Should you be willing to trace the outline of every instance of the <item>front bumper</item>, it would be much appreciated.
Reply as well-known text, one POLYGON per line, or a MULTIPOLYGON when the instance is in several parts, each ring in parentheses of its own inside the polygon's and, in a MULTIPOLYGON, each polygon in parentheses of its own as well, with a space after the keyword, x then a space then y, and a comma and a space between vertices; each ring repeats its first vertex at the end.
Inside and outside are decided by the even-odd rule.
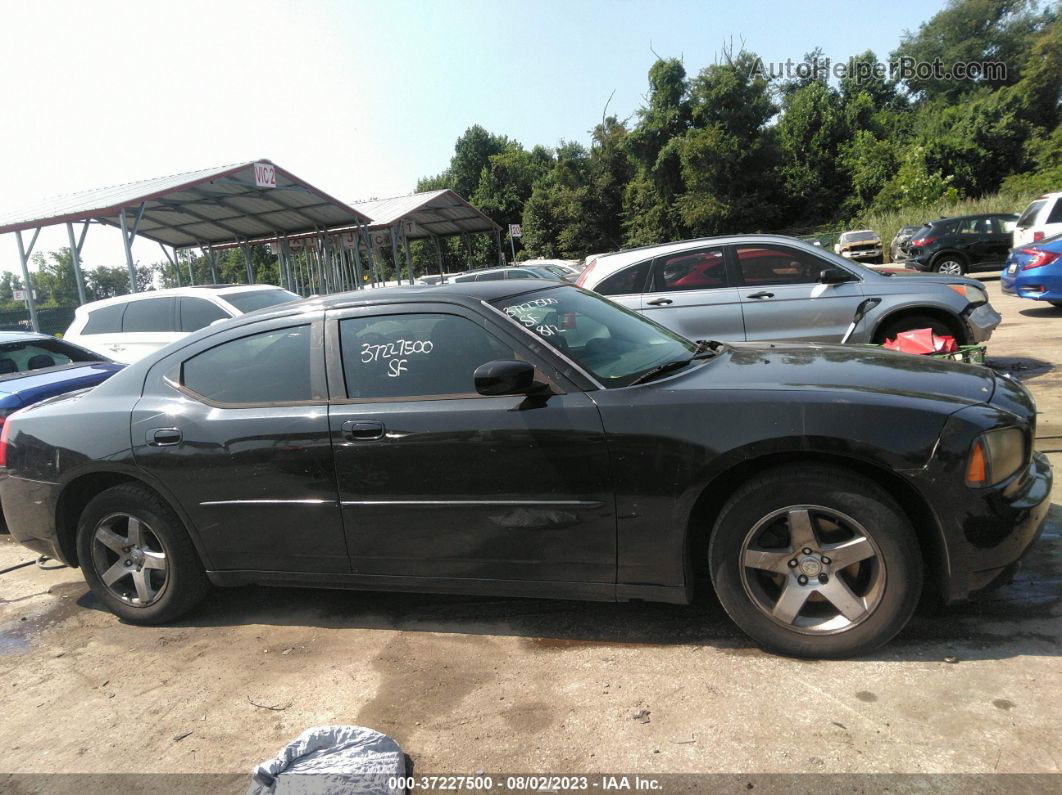
POLYGON ((873 249, 853 251, 841 250, 840 255, 847 258, 855 260, 861 260, 879 258, 882 254, 882 248, 878 247, 873 249))
POLYGON ((996 327, 1000 324, 1002 317, 988 302, 969 307, 962 316, 967 329, 968 343, 975 344, 983 342, 989 339, 996 327))

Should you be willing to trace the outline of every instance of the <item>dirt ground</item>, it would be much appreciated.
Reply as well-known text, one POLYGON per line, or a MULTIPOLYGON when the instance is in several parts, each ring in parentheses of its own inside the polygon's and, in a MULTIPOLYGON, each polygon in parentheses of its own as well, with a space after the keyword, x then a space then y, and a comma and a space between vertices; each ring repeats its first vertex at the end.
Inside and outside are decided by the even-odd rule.
MULTIPOLYGON (((1062 767, 1062 490, 1056 485, 1049 526, 1014 583, 972 604, 944 609, 925 604, 902 636, 872 657, 840 662, 802 662, 762 653, 732 626, 710 593, 693 605, 607 604, 254 588, 217 591, 193 616, 171 627, 145 628, 124 625, 94 605, 78 570, 29 567, 0 576, 0 781, 3 773, 243 773, 313 724, 361 724, 392 735, 413 759, 417 773, 531 772, 720 773, 1058 773, 1062 767)), ((1005 320, 990 343, 990 356, 1006 359, 1037 395, 1041 411, 1039 446, 1062 468, 1062 311, 1002 296, 995 278, 984 280, 1005 320)), ((1 536, 0 568, 31 559, 30 553, 1 536)))

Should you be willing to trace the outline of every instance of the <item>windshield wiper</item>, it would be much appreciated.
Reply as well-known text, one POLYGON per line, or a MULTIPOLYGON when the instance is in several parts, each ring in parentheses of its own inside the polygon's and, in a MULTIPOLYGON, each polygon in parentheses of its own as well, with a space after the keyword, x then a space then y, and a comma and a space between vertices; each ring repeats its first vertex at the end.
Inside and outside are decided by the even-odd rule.
POLYGON ((632 381, 629 385, 636 385, 653 379, 666 373, 679 369, 688 365, 696 358, 690 356, 689 358, 670 361, 655 367, 642 374, 632 381))

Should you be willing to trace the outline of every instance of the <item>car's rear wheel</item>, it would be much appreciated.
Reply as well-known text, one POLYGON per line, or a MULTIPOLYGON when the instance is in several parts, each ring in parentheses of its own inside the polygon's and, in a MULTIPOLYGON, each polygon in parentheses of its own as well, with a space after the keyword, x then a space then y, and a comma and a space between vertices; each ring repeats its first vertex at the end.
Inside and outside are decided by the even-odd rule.
POLYGON ((900 333, 913 330, 929 328, 937 336, 954 336, 960 345, 963 341, 947 323, 938 318, 925 315, 905 315, 905 316, 891 320, 882 325, 874 335, 874 341, 879 344, 894 338, 900 333))
POLYGON ((158 624, 173 620, 194 607, 209 591, 209 582, 189 536, 175 513, 157 494, 140 485, 125 484, 105 490, 88 503, 80 518, 77 535, 78 557, 86 580, 96 598, 120 618, 135 624, 158 624))
POLYGON ((961 276, 965 274, 967 269, 965 261, 961 258, 955 255, 945 255, 934 262, 933 270, 943 275, 954 276, 961 276))
POLYGON ((796 656, 838 658, 866 653, 890 640, 906 625, 917 604, 922 588, 922 563, 917 540, 905 513, 886 492, 870 480, 838 467, 782 467, 752 480, 735 493, 720 512, 709 545, 710 574, 721 604, 737 625, 767 650, 796 656))

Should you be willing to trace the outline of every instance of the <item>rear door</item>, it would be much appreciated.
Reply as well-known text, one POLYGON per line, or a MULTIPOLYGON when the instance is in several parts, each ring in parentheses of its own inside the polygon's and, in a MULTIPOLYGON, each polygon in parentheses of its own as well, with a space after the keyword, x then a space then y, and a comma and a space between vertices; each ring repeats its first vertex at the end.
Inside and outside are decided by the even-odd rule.
POLYGON ((819 283, 820 272, 828 267, 843 270, 840 265, 787 245, 770 242, 730 246, 734 265, 742 285, 739 289, 747 340, 801 340, 821 342, 840 342, 863 296, 861 284, 854 275, 851 282, 828 285, 819 283))
POLYGON ((124 312, 122 323, 122 333, 113 349, 115 358, 123 362, 132 363, 176 340, 180 339, 185 334, 178 331, 177 300, 175 296, 143 298, 129 301, 124 312))
POLYGON ((641 302, 641 311, 649 318, 694 340, 703 339, 741 341, 746 338, 739 290, 732 284, 727 271, 723 246, 710 246, 662 255, 654 259, 646 289, 641 302))

